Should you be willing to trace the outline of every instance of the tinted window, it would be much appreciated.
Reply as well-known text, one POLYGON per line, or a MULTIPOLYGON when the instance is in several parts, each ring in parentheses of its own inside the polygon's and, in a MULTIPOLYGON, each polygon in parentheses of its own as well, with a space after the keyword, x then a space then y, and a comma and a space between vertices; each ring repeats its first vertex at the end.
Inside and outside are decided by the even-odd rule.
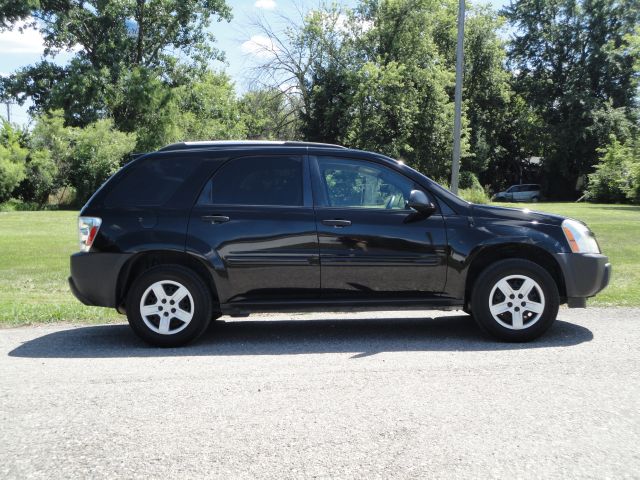
POLYGON ((219 172, 214 175, 206 192, 209 202, 214 204, 245 205, 303 206, 303 169, 302 160, 297 157, 277 157, 251 157, 235 159, 223 166, 219 172))
POLYGON ((414 182, 400 174, 380 165, 370 162, 328 157, 318 157, 318 163, 321 179, 326 192, 328 206, 342 207, 382 208, 391 209, 405 209, 410 192, 414 187, 414 182))
POLYGON ((104 202, 106 206, 152 206, 161 205, 168 201, 198 166, 199 162, 194 159, 166 158, 157 158, 152 157, 141 161, 135 165, 131 166, 120 180, 107 195, 104 202))

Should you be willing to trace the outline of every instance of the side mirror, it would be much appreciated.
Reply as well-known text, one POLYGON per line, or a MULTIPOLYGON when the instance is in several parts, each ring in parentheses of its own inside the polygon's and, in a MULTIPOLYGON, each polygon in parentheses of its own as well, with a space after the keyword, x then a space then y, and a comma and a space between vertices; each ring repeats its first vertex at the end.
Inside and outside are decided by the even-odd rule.
POLYGON ((429 200, 427 196, 423 191, 419 190, 412 190, 410 193, 409 199, 407 203, 407 206, 415 210, 423 215, 428 216, 432 215, 436 210, 436 206, 431 202, 429 200))

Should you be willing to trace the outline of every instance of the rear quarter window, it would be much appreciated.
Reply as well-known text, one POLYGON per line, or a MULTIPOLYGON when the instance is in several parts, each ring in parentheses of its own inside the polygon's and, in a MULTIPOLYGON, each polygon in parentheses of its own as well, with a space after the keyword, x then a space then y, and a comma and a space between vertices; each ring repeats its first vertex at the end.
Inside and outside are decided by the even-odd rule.
POLYGON ((141 160, 137 165, 132 165, 120 180, 105 196, 104 205, 108 207, 139 206, 159 206, 165 204, 178 190, 184 183, 190 175, 194 173, 199 164, 195 159, 175 158, 152 158, 141 160))

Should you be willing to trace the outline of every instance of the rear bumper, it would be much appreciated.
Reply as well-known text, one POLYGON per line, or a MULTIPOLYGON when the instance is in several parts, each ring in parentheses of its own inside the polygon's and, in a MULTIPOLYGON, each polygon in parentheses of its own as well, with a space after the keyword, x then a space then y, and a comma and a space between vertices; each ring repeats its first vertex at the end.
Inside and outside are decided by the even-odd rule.
POLYGON ((70 261, 71 274, 69 281, 70 288, 75 297, 85 305, 117 308, 116 292, 119 274, 123 266, 132 255, 130 254, 109 253, 79 252, 71 256, 70 261))
POLYGON ((586 298, 594 296, 608 285, 611 277, 611 265, 605 255, 599 254, 586 254, 563 253, 555 255, 562 270, 565 282, 567 301, 569 307, 580 307, 584 308, 586 305, 586 298))

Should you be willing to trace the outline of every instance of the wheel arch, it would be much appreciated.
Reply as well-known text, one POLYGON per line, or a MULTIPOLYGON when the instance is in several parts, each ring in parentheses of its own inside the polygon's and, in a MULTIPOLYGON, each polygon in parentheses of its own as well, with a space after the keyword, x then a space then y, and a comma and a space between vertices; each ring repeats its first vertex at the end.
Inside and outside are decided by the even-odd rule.
POLYGON ((566 287, 562 270, 557 261, 552 254, 543 248, 535 245, 518 243, 504 243, 485 246, 476 252, 468 268, 465 284, 465 299, 464 301, 466 308, 470 308, 470 302, 471 294, 475 281, 486 268, 497 261, 508 259, 525 259, 537 264, 546 270, 552 277, 556 283, 561 300, 566 298, 566 287))
POLYGON ((177 265, 189 268, 192 270, 204 281, 212 296, 213 300, 217 302, 219 297, 213 276, 205 261, 192 254, 176 251, 153 250, 138 253, 130 258, 123 266, 120 270, 116 286, 116 300, 117 310, 121 313, 125 313, 126 309, 126 295, 135 279, 144 272, 153 267, 163 265, 177 265))

